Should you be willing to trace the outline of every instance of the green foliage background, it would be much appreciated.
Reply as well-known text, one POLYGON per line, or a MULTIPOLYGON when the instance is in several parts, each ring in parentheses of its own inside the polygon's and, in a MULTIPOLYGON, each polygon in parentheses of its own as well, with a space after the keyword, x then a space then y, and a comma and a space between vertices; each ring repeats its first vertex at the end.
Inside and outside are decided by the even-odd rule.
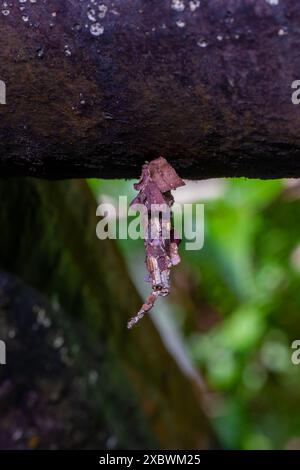
MULTIPOLYGON (((168 300, 174 311, 174 321, 179 326, 191 357, 202 375, 209 390, 206 407, 224 448, 252 449, 300 448, 300 415, 299 411, 300 367, 292 364, 292 342, 300 337, 300 185, 296 180, 292 186, 281 180, 266 181, 254 180, 230 179, 225 181, 225 191, 214 199, 205 201, 205 247, 199 251, 185 251, 181 248, 182 264, 175 269, 173 291, 168 300)), ((131 198, 135 195, 131 181, 114 182, 98 180, 88 180, 96 197, 127 195, 131 198)), ((120 246, 129 263, 134 259, 139 259, 143 246, 142 241, 118 240, 120 246)))

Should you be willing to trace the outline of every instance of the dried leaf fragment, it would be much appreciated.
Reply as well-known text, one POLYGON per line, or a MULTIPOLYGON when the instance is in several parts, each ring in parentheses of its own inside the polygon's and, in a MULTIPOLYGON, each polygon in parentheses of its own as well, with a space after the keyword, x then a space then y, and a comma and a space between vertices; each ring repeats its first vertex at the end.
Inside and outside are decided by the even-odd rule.
POLYGON ((146 253, 146 266, 149 273, 149 281, 152 285, 152 291, 148 298, 139 311, 128 323, 128 328, 132 328, 153 306, 158 297, 168 295, 170 291, 170 271, 172 266, 179 264, 180 260, 178 252, 178 247, 180 240, 173 228, 173 220, 171 208, 174 202, 171 190, 176 188, 185 184, 173 168, 162 156, 148 163, 143 164, 142 174, 139 182, 133 186, 139 192, 132 202, 131 206, 138 204, 145 206, 147 215, 143 220, 145 237, 144 242, 146 253), (160 209, 156 210, 159 204, 160 209))

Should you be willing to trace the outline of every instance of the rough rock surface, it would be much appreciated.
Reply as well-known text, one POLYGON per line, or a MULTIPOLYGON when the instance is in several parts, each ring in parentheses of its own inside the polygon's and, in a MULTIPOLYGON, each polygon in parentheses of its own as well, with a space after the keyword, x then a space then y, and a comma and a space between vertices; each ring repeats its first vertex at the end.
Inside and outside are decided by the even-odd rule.
POLYGON ((300 176, 300 107, 291 103, 292 82, 300 78, 300 4, 298 0, 130 0, 103 0, 73 2, 65 0, 42 1, 21 3, 13 0, 0 13, 1 42, 0 53, 0 77, 6 84, 7 105, 0 105, 0 176, 29 175, 49 178, 84 177, 103 177, 108 178, 139 177, 142 163, 163 154, 182 177, 194 178, 228 176, 269 177, 300 176))

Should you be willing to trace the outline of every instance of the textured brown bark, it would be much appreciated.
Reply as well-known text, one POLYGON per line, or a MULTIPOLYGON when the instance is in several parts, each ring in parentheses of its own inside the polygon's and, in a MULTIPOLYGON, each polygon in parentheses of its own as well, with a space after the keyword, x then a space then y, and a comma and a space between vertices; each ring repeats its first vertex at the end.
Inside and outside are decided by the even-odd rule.
POLYGON ((173 9, 171 0, 106 0, 107 12, 99 22, 104 29, 97 37, 90 33, 91 22, 87 16, 89 1, 54 0, 50 3, 27 4, 22 12, 15 1, 7 16, 0 13, 1 42, 0 53, 0 77, 7 84, 7 105, 0 105, 0 172, 1 176, 30 175, 49 178, 84 177, 90 176, 107 178, 138 177, 143 162, 162 154, 171 162, 182 177, 194 178, 228 176, 273 177, 300 176, 300 109, 291 102, 291 82, 299 78, 300 62, 299 46, 300 6, 298 0, 280 0, 276 6, 265 0, 202 0, 199 9, 196 2, 183 1, 184 11, 173 9))
POLYGON ((7 365, 0 367, 0 448, 48 448, 52 445, 58 448, 108 448, 113 443, 116 448, 205 448, 214 446, 214 436, 203 410, 201 393, 195 383, 183 374, 165 348, 150 318, 145 318, 142 327, 129 332, 126 327, 127 319, 141 306, 141 300, 128 276, 127 269, 114 241, 109 240, 99 241, 96 237, 96 204, 86 184, 82 181, 60 182, 49 182, 36 179, 0 180, 0 220, 1 234, 0 259, 0 338, 7 342, 7 365))

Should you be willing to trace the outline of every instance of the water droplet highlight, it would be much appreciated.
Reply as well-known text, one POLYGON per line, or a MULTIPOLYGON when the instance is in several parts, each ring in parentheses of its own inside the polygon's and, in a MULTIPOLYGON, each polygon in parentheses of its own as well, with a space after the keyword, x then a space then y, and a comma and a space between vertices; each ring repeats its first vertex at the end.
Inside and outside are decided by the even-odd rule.
POLYGON ((93 23, 90 27, 90 33, 94 36, 98 36, 102 35, 104 31, 104 27, 97 22, 95 23, 93 23))
POLYGON ((184 0, 172 0, 171 3, 171 8, 176 11, 181 12, 185 10, 185 5, 183 1, 184 0))

